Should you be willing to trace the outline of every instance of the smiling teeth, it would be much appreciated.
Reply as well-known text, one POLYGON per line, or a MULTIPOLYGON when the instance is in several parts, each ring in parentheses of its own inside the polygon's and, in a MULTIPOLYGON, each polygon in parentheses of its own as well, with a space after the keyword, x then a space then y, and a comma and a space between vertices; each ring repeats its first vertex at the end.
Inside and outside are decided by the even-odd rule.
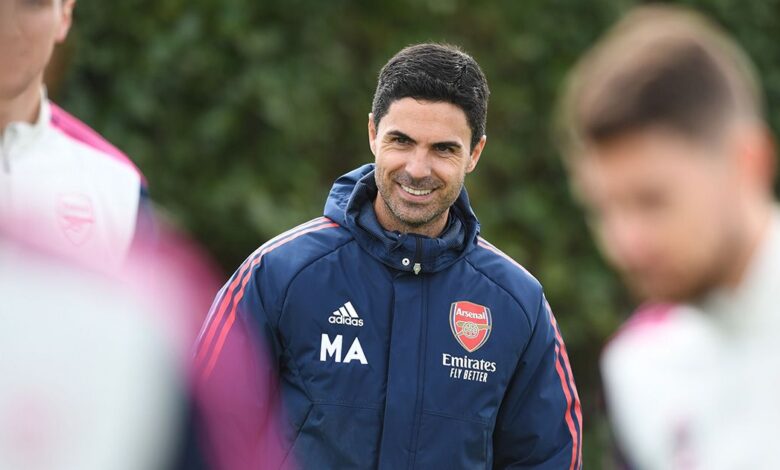
POLYGON ((404 191, 413 195, 422 196, 430 194, 433 190, 418 190, 402 185, 401 186, 404 191))

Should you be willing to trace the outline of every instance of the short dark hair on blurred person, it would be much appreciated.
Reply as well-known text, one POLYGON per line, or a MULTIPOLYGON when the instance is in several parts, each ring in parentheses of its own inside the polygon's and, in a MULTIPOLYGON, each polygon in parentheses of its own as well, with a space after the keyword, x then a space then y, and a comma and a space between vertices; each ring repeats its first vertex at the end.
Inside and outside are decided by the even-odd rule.
POLYGON ((600 43, 581 59, 570 76, 559 109, 561 139, 568 156, 585 146, 602 144, 615 137, 653 127, 660 127, 689 138, 707 140, 718 136, 728 123, 738 119, 760 119, 762 112, 762 99, 759 85, 749 60, 732 40, 716 26, 702 16, 684 8, 666 5, 637 7, 615 26, 600 43))
POLYGON ((464 111, 471 130, 471 150, 475 147, 485 133, 489 91, 486 78, 476 61, 469 55, 457 47, 449 45, 427 43, 409 46, 403 49, 390 59, 380 72, 372 106, 374 123, 377 127, 393 102, 408 97, 423 101, 452 103, 464 111))

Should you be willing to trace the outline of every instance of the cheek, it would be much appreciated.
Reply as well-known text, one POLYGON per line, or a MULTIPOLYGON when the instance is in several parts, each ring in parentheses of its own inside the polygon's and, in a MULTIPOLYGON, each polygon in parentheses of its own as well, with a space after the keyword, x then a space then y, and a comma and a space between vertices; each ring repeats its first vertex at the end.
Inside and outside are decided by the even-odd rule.
POLYGON ((53 47, 61 28, 59 15, 61 13, 53 8, 51 8, 35 13, 29 13, 20 28, 25 40, 37 51, 44 51, 53 47))
POLYGON ((467 168, 467 162, 462 159, 452 158, 438 158, 438 157, 433 160, 432 169, 433 174, 437 176, 440 180, 445 181, 449 184, 454 184, 461 183, 464 181, 467 168))
POLYGON ((385 149, 377 152, 375 159, 375 170, 377 177, 382 183, 390 181, 399 170, 403 169, 404 161, 399 154, 399 152, 385 149))
POLYGON ((679 226, 684 227, 689 231, 702 235, 707 232, 718 231, 721 226, 720 221, 725 213, 729 211, 733 202, 724 190, 720 181, 700 179, 683 186, 683 190, 675 197, 676 208, 675 215, 676 221, 679 226))
POLYGON ((404 154, 403 152, 393 148, 378 146, 375 158, 378 164, 382 163, 381 164, 386 167, 397 166, 402 162, 404 158, 404 154))
POLYGON ((376 174, 380 176, 380 178, 385 176, 390 170, 393 164, 389 154, 380 150, 375 156, 375 168, 376 174))
POLYGON ((43 69, 51 56, 55 44, 56 26, 50 21, 32 21, 28 19, 19 26, 17 34, 4 37, 3 44, 0 48, 0 54, 6 63, 13 61, 24 68, 43 69))
POLYGON ((695 265, 705 261, 718 247, 718 241, 724 234, 724 213, 729 210, 725 205, 732 203, 727 198, 723 198, 723 191, 715 187, 704 185, 691 185, 674 199, 673 206, 667 217, 661 220, 658 227, 659 231, 667 234, 664 245, 669 255, 680 262, 695 265))

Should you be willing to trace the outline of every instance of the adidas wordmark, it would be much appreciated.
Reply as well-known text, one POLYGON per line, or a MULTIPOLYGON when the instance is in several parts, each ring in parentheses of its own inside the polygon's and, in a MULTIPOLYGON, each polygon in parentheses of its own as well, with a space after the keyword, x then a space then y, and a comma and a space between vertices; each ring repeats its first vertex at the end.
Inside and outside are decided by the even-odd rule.
POLYGON ((362 327, 364 323, 363 319, 359 318, 359 316, 352 304, 348 301, 337 310, 333 312, 328 321, 332 324, 340 324, 352 326, 362 327))

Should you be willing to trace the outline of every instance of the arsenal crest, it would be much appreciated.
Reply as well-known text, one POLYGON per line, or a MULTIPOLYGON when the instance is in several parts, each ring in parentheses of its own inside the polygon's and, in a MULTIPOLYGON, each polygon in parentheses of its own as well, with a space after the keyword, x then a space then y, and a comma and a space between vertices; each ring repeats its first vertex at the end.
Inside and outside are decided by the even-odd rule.
POLYGON ((57 212, 59 223, 63 233, 70 242, 77 246, 83 245, 90 237, 93 226, 95 220, 92 202, 86 195, 80 194, 69 194, 60 196, 57 208, 57 212))
POLYGON ((467 301, 460 301, 452 303, 449 319, 452 332, 458 342, 469 352, 473 352, 481 347, 489 338, 492 327, 492 316, 489 308, 467 301))

